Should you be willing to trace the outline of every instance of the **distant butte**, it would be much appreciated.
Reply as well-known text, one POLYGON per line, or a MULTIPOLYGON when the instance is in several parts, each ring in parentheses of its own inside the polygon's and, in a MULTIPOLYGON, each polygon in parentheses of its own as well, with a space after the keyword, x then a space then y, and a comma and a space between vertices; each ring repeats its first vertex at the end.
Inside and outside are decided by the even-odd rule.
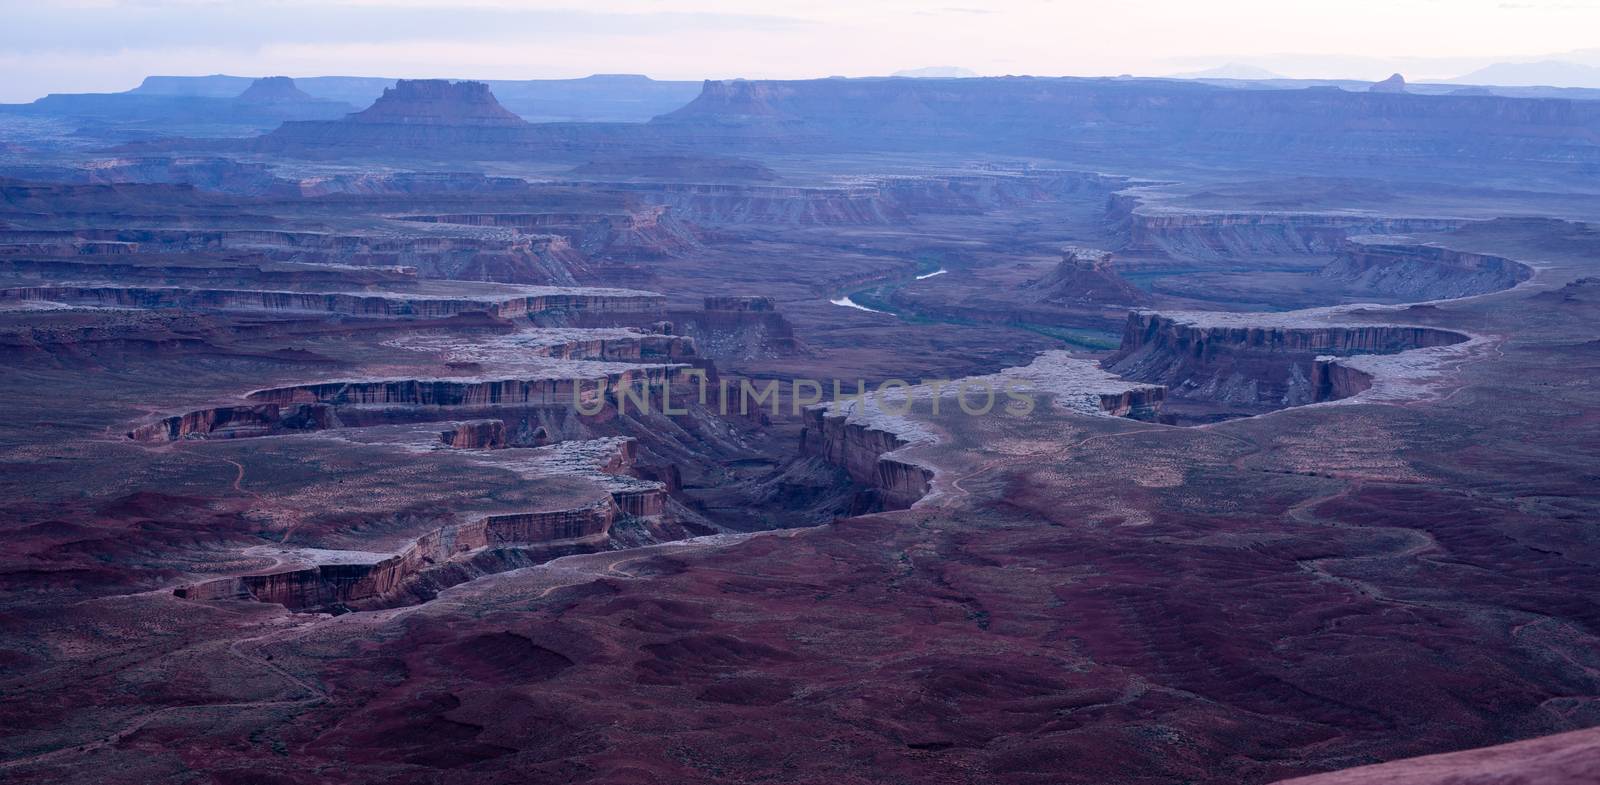
POLYGON ((298 89, 292 78, 284 76, 258 78, 234 100, 247 104, 266 104, 309 103, 322 101, 298 89))
POLYGON ((528 123, 501 106, 486 84, 481 82, 435 80, 399 80, 393 88, 387 88, 372 106, 347 118, 352 123, 418 125, 526 127, 528 123))
POLYGON ((364 110, 334 121, 289 122, 251 143, 255 150, 312 158, 330 158, 343 156, 445 159, 507 159, 524 156, 531 147, 540 146, 536 127, 501 106, 487 85, 481 82, 451 82, 447 80, 401 80, 364 110))
POLYGON ((1375 93, 1406 93, 1406 83, 1404 78, 1400 73, 1395 73, 1383 81, 1374 83, 1368 91, 1375 93))

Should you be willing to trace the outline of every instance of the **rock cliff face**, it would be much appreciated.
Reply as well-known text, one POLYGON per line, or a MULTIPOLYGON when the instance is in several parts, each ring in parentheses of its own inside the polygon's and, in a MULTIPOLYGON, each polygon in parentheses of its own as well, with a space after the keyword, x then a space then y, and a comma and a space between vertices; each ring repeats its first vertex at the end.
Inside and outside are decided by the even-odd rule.
POLYGON ((1339 245, 1339 257, 1318 272, 1320 276, 1343 282, 1355 290, 1388 297, 1422 300, 1459 298, 1511 288, 1532 277, 1534 271, 1526 265, 1502 257, 1458 251, 1443 247, 1374 238, 1358 238, 1339 245))
POLYGON ((792 356, 802 350, 794 335, 792 326, 780 312, 772 298, 756 296, 717 296, 705 298, 703 310, 697 311, 670 311, 668 315, 677 331, 693 339, 706 356, 718 359, 748 359, 792 356))
POLYGON ((1451 230, 1465 222, 1455 220, 1418 218, 1387 218, 1314 214, 1258 213, 1201 213, 1147 212, 1133 196, 1114 197, 1108 205, 1108 214, 1126 239, 1121 250, 1145 253, 1165 253, 1176 257, 1210 260, 1331 253, 1340 249, 1349 236, 1364 234, 1397 234, 1451 230))
POLYGON ((489 419, 470 421, 456 424, 452 429, 441 432, 441 441, 451 447, 461 449, 497 449, 509 446, 505 421, 489 419))
POLYGON ((1387 354, 1418 348, 1453 345, 1468 340, 1463 334, 1431 328, 1393 325, 1356 325, 1344 326, 1279 324, 1255 326, 1215 315, 1173 316, 1138 312, 1130 314, 1119 350, 1103 362, 1107 369, 1125 378, 1166 385, 1169 396, 1255 407, 1277 408, 1346 397, 1369 386, 1356 371, 1318 360, 1324 355, 1387 354))
POLYGON ((650 203, 669 206, 675 214, 693 222, 705 224, 838 225, 884 225, 904 220, 906 214, 876 187, 868 186, 831 188, 720 183, 606 183, 605 187, 624 191, 650 203))
POLYGON ((670 206, 675 214, 699 224, 840 225, 880 225, 901 223, 914 214, 977 214, 1004 206, 1054 200, 1066 194, 1108 190, 1115 178, 1080 172, 1049 170, 1023 170, 963 175, 902 175, 875 177, 847 185, 832 187, 809 187, 737 183, 609 182, 594 185, 627 193, 647 202, 670 206))
POLYGON ((1065 351, 1046 351, 1028 365, 1005 369, 995 374, 967 379, 935 389, 932 385, 911 386, 903 393, 876 394, 865 400, 845 400, 807 408, 800 451, 844 468, 852 480, 871 489, 861 509, 904 509, 930 492, 936 469, 904 454, 905 448, 933 443, 939 439, 922 418, 934 415, 933 395, 939 395, 942 410, 955 416, 1008 416, 996 409, 981 415, 962 414, 961 391, 968 383, 992 390, 1008 389, 1030 399, 1033 405, 1047 405, 1089 416, 1112 416, 1154 420, 1165 398, 1164 387, 1118 379, 1087 360, 1072 357, 1065 351))
POLYGON ((0 244, 0 263, 7 270, 35 277, 97 281, 112 275, 125 282, 194 283, 204 287, 258 285, 291 288, 328 288, 332 285, 362 286, 380 282, 399 283, 425 278, 545 285, 572 286, 588 274, 589 260, 560 235, 528 235, 506 240, 451 237, 381 238, 284 232, 212 233, 211 242, 192 248, 187 240, 168 243, 153 239, 142 242, 54 238, 49 241, 0 244), (45 264, 46 259, 73 259, 75 264, 45 264), (101 257, 145 257, 109 262, 101 257), (332 265, 367 268, 363 270, 337 268, 332 265))
POLYGON ((525 127, 529 123, 501 106, 485 83, 467 81, 457 82, 435 79, 399 80, 394 87, 385 89, 382 95, 368 108, 350 116, 348 122, 368 125, 445 126, 525 127))
MULTIPOLYGON (((663 385, 670 384, 679 391, 692 390, 698 381, 689 365, 674 364, 588 370, 579 366, 529 379, 421 379, 342 381, 302 384, 256 391, 245 396, 250 403, 219 406, 168 417, 128 430, 127 437, 139 441, 158 442, 206 438, 241 438, 342 427, 363 427, 391 423, 427 422, 494 413, 496 407, 568 410, 578 402, 585 406, 599 406, 598 378, 606 380, 605 400, 615 408, 622 388, 650 399, 651 410, 660 410, 663 385)), ((502 430, 497 440, 492 425, 468 423, 468 434, 453 429, 445 443, 463 447, 505 445, 505 423, 496 419, 502 430)), ((631 398, 627 406, 640 408, 631 398)))
POLYGON ((297 385, 254 391, 247 396, 249 400, 281 404, 320 403, 344 406, 396 405, 429 407, 510 405, 525 406, 572 406, 576 396, 594 395, 597 377, 606 377, 608 394, 618 387, 636 388, 642 385, 655 389, 670 380, 682 385, 691 384, 690 378, 682 375, 682 366, 645 365, 607 372, 573 369, 571 373, 582 376, 583 382, 576 387, 571 377, 520 379, 418 379, 329 382, 297 385))
POLYGON ((1314 361, 1310 383, 1312 401, 1325 401, 1338 400, 1352 397, 1371 388, 1374 380, 1371 375, 1333 359, 1319 358, 1314 361))
POLYGON ((176 596, 200 600, 247 598, 279 604, 296 611, 348 611, 392 607, 427 601, 443 589, 483 575, 536 564, 557 556, 605 548, 614 523, 622 518, 659 519, 667 510, 667 491, 664 484, 625 476, 633 468, 636 446, 632 440, 612 438, 582 443, 555 445, 530 451, 560 473, 593 476, 609 489, 603 496, 570 508, 482 515, 466 522, 445 525, 421 537, 392 556, 373 561, 368 554, 334 552, 318 556, 332 562, 270 574, 223 579, 176 589, 176 596))
POLYGON ((346 611, 406 605, 433 598, 439 590, 489 573, 532 564, 558 555, 595 549, 602 544, 620 510, 612 499, 606 498, 585 507, 544 512, 488 516, 471 523, 443 528, 422 538, 401 553, 378 562, 329 564, 265 575, 228 579, 177 589, 178 596, 195 599, 243 597, 282 605, 294 611, 346 611), (495 551, 519 551, 515 556, 495 551))
POLYGON ((871 498, 862 507, 888 510, 905 509, 927 494, 934 475, 933 470, 914 463, 885 456, 913 443, 894 432, 859 422, 851 422, 845 415, 831 413, 828 408, 819 406, 806 409, 806 427, 801 436, 801 449, 804 453, 818 456, 846 470, 852 480, 870 489, 871 498))
POLYGON ((593 289, 540 289, 538 293, 477 298, 421 295, 373 295, 353 293, 130 287, 24 287, 0 290, 0 301, 36 301, 152 309, 169 308, 292 311, 378 317, 444 318, 469 313, 483 313, 502 318, 532 318, 590 312, 619 315, 634 314, 649 316, 661 313, 662 296, 625 290, 593 289))
POLYGON ((338 421, 331 408, 320 404, 297 404, 285 406, 273 403, 216 407, 165 418, 154 423, 138 427, 128 433, 128 437, 138 441, 163 442, 197 438, 235 438, 263 436, 291 432, 311 431, 337 427, 338 421))
POLYGON ((438 80, 400 80, 368 108, 339 120, 289 122, 253 142, 253 148, 260 151, 312 157, 408 155, 438 159, 487 157, 502 158, 530 148, 539 138, 532 125, 500 106, 485 83, 438 80))
POLYGON ((1147 295, 1123 279, 1112 266, 1112 253, 1102 250, 1067 246, 1063 251, 1063 259, 1050 273, 1032 285, 1040 300, 1053 303, 1095 305, 1133 305, 1145 302, 1149 299, 1147 295))
POLYGON ((292 78, 284 76, 258 78, 247 88, 235 98, 236 102, 243 104, 260 105, 313 103, 319 100, 300 90, 295 84, 292 78))
POLYGON ((534 236, 554 236, 563 239, 572 247, 589 256, 628 259, 653 259, 680 256, 701 247, 692 232, 665 205, 642 206, 622 213, 492 213, 413 215, 400 218, 404 221, 515 229, 519 234, 534 236))
POLYGON ((135 243, 62 240, 19 251, 20 244, 0 244, 0 273, 17 279, 56 282, 117 279, 132 284, 201 288, 220 286, 279 289, 356 289, 381 285, 400 290, 413 287, 417 280, 415 269, 402 267, 354 268, 334 265, 282 264, 257 259, 199 254, 134 253, 135 243), (86 253, 78 252, 87 245, 91 250, 86 253))

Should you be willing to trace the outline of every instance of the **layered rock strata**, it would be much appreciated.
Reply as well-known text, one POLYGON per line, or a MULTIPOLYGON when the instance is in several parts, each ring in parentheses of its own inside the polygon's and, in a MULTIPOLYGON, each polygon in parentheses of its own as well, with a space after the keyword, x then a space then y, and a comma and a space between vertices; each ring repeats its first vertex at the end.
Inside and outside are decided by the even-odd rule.
POLYGON ((451 447, 461 449, 495 449, 509 447, 505 421, 489 419, 458 423, 453 428, 441 432, 440 436, 443 443, 451 447))
POLYGON ((238 289, 198 289, 154 287, 103 286, 99 287, 25 287, 0 290, 0 301, 38 301, 107 307, 153 309, 170 308, 240 310, 296 311, 357 316, 442 318, 468 313, 484 313, 501 318, 556 316, 594 312, 649 315, 659 313, 663 300, 661 296, 639 291, 611 289, 568 289, 549 287, 523 287, 514 294, 486 297, 410 294, 399 295, 340 292, 269 291, 238 289))
POLYGON ((1069 246, 1063 249, 1062 260, 1052 271, 1032 285, 1039 298, 1046 302, 1077 305, 1135 305, 1148 301, 1149 297, 1120 276, 1112 265, 1113 255, 1105 250, 1069 246))
POLYGON ((935 386, 927 384, 868 396, 865 400, 849 399, 808 407, 801 439, 801 452, 815 455, 844 468, 853 480, 874 490, 879 509, 904 509, 930 493, 937 470, 924 461, 906 454, 909 449, 938 441, 935 429, 929 426, 936 395, 944 416, 1024 416, 1036 406, 1049 405, 1086 416, 1110 416, 1152 419, 1158 414, 1165 395, 1164 387, 1123 380, 1101 369, 1091 361, 1071 357, 1066 351, 1043 352, 1031 364, 935 386), (982 413, 967 412, 961 399, 971 390, 995 390, 995 399, 980 396, 988 405, 970 404, 982 413))
POLYGON ((668 311, 674 329, 694 339, 708 356, 719 359, 748 359, 792 356, 802 350, 791 326, 770 297, 752 296, 713 296, 705 298, 701 311, 668 311))
POLYGON ((1403 238, 1363 237, 1346 241, 1339 246, 1337 258, 1319 271, 1319 276, 1339 281, 1354 290, 1386 297, 1413 300, 1453 299, 1509 289, 1533 277, 1533 268, 1507 258, 1409 242, 1403 238))
POLYGON ((1352 368, 1341 368, 1325 355, 1392 354, 1422 348, 1454 345, 1470 340, 1468 335, 1434 328, 1402 325, 1337 325, 1291 315, 1134 312, 1129 315, 1120 348, 1103 363, 1106 368, 1124 378, 1165 385, 1171 396, 1247 406, 1282 407, 1342 398, 1367 388, 1352 368))
POLYGON ((523 473, 531 478, 556 475, 589 477, 607 491, 598 498, 567 508, 479 515, 466 522, 443 525, 393 555, 316 551, 308 556, 320 563, 285 571, 211 581, 178 588, 175 595, 193 600, 247 599, 280 604, 292 610, 344 612, 412 604, 430 599, 440 590, 486 574, 536 564, 556 556, 605 548, 612 525, 623 517, 654 518, 666 512, 666 485, 626 476, 635 459, 635 444, 631 439, 611 438, 562 444, 529 450, 523 473))
POLYGON ((1111 198, 1107 213, 1125 239, 1120 250, 1132 253, 1164 253, 1174 257, 1203 260, 1236 259, 1267 256, 1296 256, 1337 252, 1350 236, 1373 234, 1387 235, 1455 230, 1466 222, 1459 219, 1393 218, 1368 215, 1257 212, 1250 213, 1180 212, 1143 207, 1139 196, 1122 194, 1111 198))

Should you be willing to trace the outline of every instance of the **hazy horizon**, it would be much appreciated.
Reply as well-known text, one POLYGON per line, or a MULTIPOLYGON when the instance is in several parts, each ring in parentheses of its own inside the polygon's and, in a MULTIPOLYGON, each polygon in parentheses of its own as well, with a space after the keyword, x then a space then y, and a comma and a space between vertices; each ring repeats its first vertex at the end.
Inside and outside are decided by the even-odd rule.
MULTIPOLYGON (((636 73, 670 80, 871 76, 933 66, 955 66, 983 74, 1167 76, 1235 64, 1293 78, 1380 79, 1397 70, 1413 81, 1450 79, 1496 63, 1553 60, 1590 67, 1600 66, 1590 33, 1600 23, 1600 3, 1574 1, 1400 0, 1351 14, 1351 4, 1321 0, 1293 5, 1253 0, 1198 4, 1169 0, 1135 0, 1117 5, 1029 0, 990 7, 926 7, 916 2, 776 1, 757 14, 730 0, 675 2, 596 0, 581 10, 559 3, 482 1, 454 7, 435 0, 344 0, 328 3, 281 0, 223 3, 206 0, 76 0, 45 8, 5 0, 10 23, 0 34, 0 62, 13 76, 0 86, 0 102, 25 102, 52 92, 112 92, 134 88, 146 75, 329 75, 503 79, 573 78, 596 73, 636 73)), ((1570 79, 1590 78, 1581 66, 1570 79)))

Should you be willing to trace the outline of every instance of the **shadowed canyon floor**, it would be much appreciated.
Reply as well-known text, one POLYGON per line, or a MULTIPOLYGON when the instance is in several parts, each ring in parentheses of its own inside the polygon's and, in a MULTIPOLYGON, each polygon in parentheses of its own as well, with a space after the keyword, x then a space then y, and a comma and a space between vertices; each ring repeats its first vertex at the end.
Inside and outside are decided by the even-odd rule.
MULTIPOLYGON (((1191 162, 1048 145, 1019 160, 1025 128, 984 149, 909 141, 881 150, 867 136, 894 123, 874 112, 830 115, 815 83, 711 83, 691 107, 645 126, 525 123, 484 89, 404 82, 355 118, 306 118, 253 141, 200 151, 176 129, 155 149, 41 148, 41 165, 0 182, 0 384, 9 412, 0 428, 0 770, 7 782, 1098 783, 1441 782, 1491 768, 1513 782, 1583 782, 1600 718, 1600 334, 1600 202, 1525 144, 1535 176, 1517 185, 1466 179, 1459 161, 1430 174, 1352 175, 1336 165, 1206 158, 1222 138, 1196 144, 1191 162), (775 399, 725 408, 714 391, 772 382, 775 399), (880 398, 832 401, 832 379, 849 391, 894 380, 880 398), (503 149, 553 139, 581 140, 516 159, 503 149), (447 147, 449 166, 418 159, 417 144, 447 147), (829 153, 811 141, 843 136, 859 145, 829 153)), ((1453 100, 1440 111, 1491 151, 1510 143, 1476 126, 1489 111, 1453 100)), ((1512 133, 1537 137, 1546 111, 1495 97, 1512 133)), ((1010 107, 1011 79, 993 94, 966 85, 938 100, 1010 107)), ((1233 96, 1268 134, 1281 106, 1233 96)), ((847 109, 887 88, 844 80, 847 109)), ((1116 91, 1099 83, 1058 88, 1096 103, 1116 91)), ((1376 157, 1385 137, 1364 133, 1349 143, 1376 157)), ((1118 111, 1144 117, 1143 86, 1118 111)), ((1351 100, 1375 112, 1407 96, 1351 100)))

